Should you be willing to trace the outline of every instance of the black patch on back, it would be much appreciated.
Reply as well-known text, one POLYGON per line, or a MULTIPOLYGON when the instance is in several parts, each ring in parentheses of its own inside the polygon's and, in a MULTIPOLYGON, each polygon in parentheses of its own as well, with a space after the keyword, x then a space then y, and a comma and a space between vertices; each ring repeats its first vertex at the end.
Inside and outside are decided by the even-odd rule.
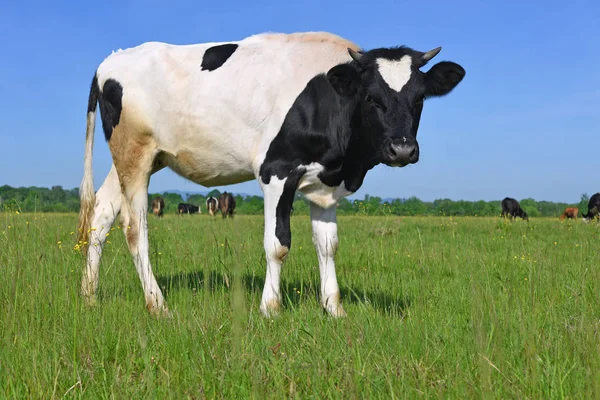
POLYGON ((204 54, 203 59, 201 65, 201 69, 211 71, 215 70, 223 65, 235 51, 239 46, 236 44, 224 44, 222 45, 214 46, 207 49, 204 54))
POLYGON ((102 124, 105 135, 106 141, 109 141, 112 135, 113 128, 119 124, 122 107, 122 101, 123 89, 120 83, 113 79, 108 79, 105 83, 99 100, 102 124))

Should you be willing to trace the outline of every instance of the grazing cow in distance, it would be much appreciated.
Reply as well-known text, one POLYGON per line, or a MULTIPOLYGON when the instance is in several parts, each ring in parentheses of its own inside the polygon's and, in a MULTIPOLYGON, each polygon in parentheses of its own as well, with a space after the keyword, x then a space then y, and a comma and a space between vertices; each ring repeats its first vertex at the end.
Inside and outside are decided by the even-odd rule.
POLYGON ((200 210, 199 207, 191 204, 183 203, 179 203, 178 206, 178 214, 192 214, 199 213, 200 210))
POLYGON ((106 234, 120 211, 125 227, 128 247, 142 284, 147 308, 152 313, 167 312, 166 303, 151 268, 146 215, 148 185, 152 174, 167 167, 189 180, 206 187, 235 184, 256 179, 264 195, 264 245, 266 274, 259 310, 268 317, 281 310, 280 274, 291 245, 290 211, 297 189, 309 201, 314 244, 320 269, 320 303, 332 317, 344 316, 334 259, 338 246, 336 202, 360 189, 368 172, 379 164, 401 168, 418 162, 421 155, 417 135, 425 100, 447 95, 464 79, 465 71, 458 63, 443 61, 421 71, 440 51, 441 46, 424 52, 404 46, 365 50, 349 40, 327 32, 302 32, 298 33, 265 33, 234 41, 179 45, 151 42, 113 53, 100 63, 93 77, 88 101, 83 178, 80 187, 79 240, 89 243, 82 247, 88 259, 80 288, 84 297, 93 301, 98 285, 99 262, 106 234), (97 103, 99 108, 105 138, 112 156, 113 165, 101 188, 94 193, 92 159, 97 103))
POLYGON ((234 213, 236 205, 236 202, 234 197, 232 194, 225 191, 219 198, 219 204, 223 219, 227 217, 233 218, 234 213))
POLYGON ((152 211, 154 215, 158 217, 162 217, 164 212, 164 208, 165 206, 164 199, 160 196, 156 196, 152 201, 152 211))
POLYGON ((524 220, 528 221, 529 219, 527 214, 520 206, 519 202, 515 199, 509 197, 505 197, 501 203, 502 207, 502 211, 501 216, 504 217, 508 216, 513 222, 517 217, 521 217, 524 220))
POLYGON ((588 204, 588 210, 587 214, 582 214, 583 218, 583 221, 587 222, 588 221, 592 220, 598 216, 600 216, 600 193, 596 193, 589 199, 588 204))
POLYGON ((578 214, 579 210, 577 207, 567 207, 559 218, 560 220, 564 220, 565 218, 570 219, 577 219, 578 214))
POLYGON ((218 210, 219 206, 219 200, 216 198, 211 196, 206 199, 206 205, 207 211, 210 216, 215 216, 218 210))

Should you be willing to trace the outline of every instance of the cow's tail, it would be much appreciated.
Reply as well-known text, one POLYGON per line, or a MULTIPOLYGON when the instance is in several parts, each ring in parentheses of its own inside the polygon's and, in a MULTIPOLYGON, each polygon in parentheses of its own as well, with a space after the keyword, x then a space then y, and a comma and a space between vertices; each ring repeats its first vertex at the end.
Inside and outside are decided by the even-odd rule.
POLYGON ((77 231, 77 239, 78 243, 85 254, 87 250, 89 240, 90 226, 92 220, 95 203, 95 193, 93 179, 93 170, 92 166, 96 111, 99 94, 99 88, 96 74, 95 74, 91 84, 88 103, 87 121, 85 147, 84 164, 84 175, 80 185, 79 196, 80 194, 80 210, 77 231))

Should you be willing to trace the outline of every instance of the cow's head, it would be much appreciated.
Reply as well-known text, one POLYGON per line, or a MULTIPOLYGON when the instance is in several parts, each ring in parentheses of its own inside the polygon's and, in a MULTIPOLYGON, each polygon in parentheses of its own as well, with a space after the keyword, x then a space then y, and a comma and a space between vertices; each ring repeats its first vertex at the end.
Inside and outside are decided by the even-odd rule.
POLYGON ((442 49, 438 48, 424 53, 405 47, 376 49, 365 52, 358 52, 348 49, 353 61, 348 64, 339 65, 331 69, 327 75, 334 89, 342 96, 353 96, 358 102, 353 117, 358 120, 363 141, 368 147, 375 163, 384 163, 391 166, 403 166, 415 163, 419 160, 419 149, 417 135, 424 99, 446 95, 455 88, 465 75, 465 70, 456 63, 444 61, 437 64, 426 72, 419 71, 442 49))

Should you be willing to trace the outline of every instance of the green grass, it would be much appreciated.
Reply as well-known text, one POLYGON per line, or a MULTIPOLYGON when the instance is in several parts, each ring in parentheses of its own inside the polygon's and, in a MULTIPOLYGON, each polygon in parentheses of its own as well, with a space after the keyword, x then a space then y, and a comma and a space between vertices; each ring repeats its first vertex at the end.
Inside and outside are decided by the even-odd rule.
POLYGON ((76 215, 0 214, 0 397, 7 398, 164 398, 434 398, 600 398, 600 228, 596 225, 553 219, 532 219, 530 223, 508 223, 496 218, 457 218, 339 217, 340 248, 336 260, 346 318, 338 321, 327 317, 320 308, 317 258, 311 240, 309 217, 295 216, 292 222, 292 250, 282 272, 284 309, 280 316, 269 320, 258 312, 265 271, 262 243, 262 217, 237 216, 233 222, 201 216, 149 218, 152 264, 173 316, 159 320, 147 314, 140 283, 120 230, 112 231, 101 264, 99 303, 93 308, 85 307, 78 293, 84 260, 73 248, 76 215))

